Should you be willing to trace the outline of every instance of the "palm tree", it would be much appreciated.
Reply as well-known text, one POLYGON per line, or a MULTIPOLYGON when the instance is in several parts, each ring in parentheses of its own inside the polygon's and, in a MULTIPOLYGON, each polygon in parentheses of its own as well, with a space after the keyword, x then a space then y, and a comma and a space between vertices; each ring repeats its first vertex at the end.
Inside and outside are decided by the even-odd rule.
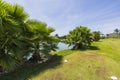
POLYGON ((7 3, 3 1, 0 1, 0 66, 1 66, 5 69, 9 69, 18 64, 22 64, 23 62, 23 58, 29 55, 29 53, 34 53, 33 56, 36 55, 40 58, 42 53, 42 55, 50 55, 48 54, 52 51, 50 50, 55 50, 57 47, 57 38, 53 36, 49 35, 55 30, 53 28, 46 26, 48 25, 44 23, 36 20, 28 20, 28 15, 21 6, 20 6, 16 4, 12 5, 7 3))
POLYGON ((17 5, 18 4, 12 5, 7 3, 3 1, 0 1, 0 6, 1 4, 0 9, 0 46, 1 44, 0 49, 0 66, 5 67, 3 68, 7 68, 6 69, 11 67, 17 63, 21 60, 21 56, 25 54, 24 49, 24 48, 29 45, 24 41, 23 40, 23 39, 21 35, 23 32, 24 27, 21 25, 23 25, 25 20, 26 20, 28 16, 21 6, 17 5))
POLYGON ((31 41, 33 45, 32 50, 33 48, 33 54, 32 58, 36 61, 40 61, 41 60, 41 56, 44 55, 45 56, 49 54, 52 49, 53 51, 56 47, 58 45, 52 42, 56 42, 54 41, 57 39, 52 36, 49 35, 55 30, 52 28, 46 26, 48 25, 44 23, 36 20, 28 20, 26 23, 27 26, 26 27, 28 31, 29 35, 30 34, 32 35, 30 36, 28 38, 26 33, 26 37, 31 41))
POLYGON ((92 32, 94 42, 95 41, 99 41, 100 39, 100 32, 98 31, 93 31, 95 32, 92 32))
POLYGON ((117 28, 113 31, 117 34, 117 39, 119 36, 119 29, 117 28))
POLYGON ((89 46, 90 46, 92 37, 90 31, 91 30, 86 27, 80 26, 78 28, 77 26, 74 30, 70 31, 68 35, 67 36, 67 42, 69 45, 69 46, 73 45, 73 49, 80 49, 85 48, 89 46))

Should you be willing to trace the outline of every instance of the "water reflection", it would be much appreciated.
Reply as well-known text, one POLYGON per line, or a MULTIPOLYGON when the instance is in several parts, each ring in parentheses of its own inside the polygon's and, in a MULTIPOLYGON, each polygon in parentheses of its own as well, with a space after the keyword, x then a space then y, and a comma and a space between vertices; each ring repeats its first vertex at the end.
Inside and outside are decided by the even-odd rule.
POLYGON ((72 48, 72 46, 68 47, 68 44, 60 43, 58 45, 59 49, 57 50, 61 50, 70 49, 72 48))

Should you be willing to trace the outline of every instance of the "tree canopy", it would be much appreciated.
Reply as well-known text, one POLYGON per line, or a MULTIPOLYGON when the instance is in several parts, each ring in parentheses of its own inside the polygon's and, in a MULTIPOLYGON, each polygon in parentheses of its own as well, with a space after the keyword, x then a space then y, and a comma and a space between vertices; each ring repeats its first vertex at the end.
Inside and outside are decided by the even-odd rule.
POLYGON ((98 31, 93 31, 95 32, 92 32, 94 42, 95 41, 99 41, 100 39, 100 32, 98 31))
POLYGON ((23 63, 23 59, 28 57, 31 52, 34 55, 36 52, 40 57, 43 53, 43 55, 47 55, 50 54, 51 51, 56 49, 57 47, 57 38, 54 36, 49 35, 56 30, 53 29, 53 28, 47 26, 47 24, 37 20, 29 19, 29 16, 20 5, 16 4, 9 4, 1 0, 0 1, 0 66, 1 66, 5 69, 9 69, 16 65, 22 64, 23 63))
POLYGON ((90 46, 90 45, 92 41, 92 35, 90 31, 90 29, 87 29, 89 28, 82 26, 78 26, 80 27, 76 27, 74 30, 70 31, 68 35, 67 36, 67 42, 69 45, 70 47, 72 44, 73 48, 74 49, 82 49, 90 46))

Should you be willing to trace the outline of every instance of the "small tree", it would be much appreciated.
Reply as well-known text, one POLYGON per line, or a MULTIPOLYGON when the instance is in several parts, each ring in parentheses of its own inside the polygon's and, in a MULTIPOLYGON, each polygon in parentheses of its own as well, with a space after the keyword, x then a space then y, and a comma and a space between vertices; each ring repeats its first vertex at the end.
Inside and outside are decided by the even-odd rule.
POLYGON ((90 46, 90 45, 92 41, 92 33, 91 35, 90 29, 87 29, 89 28, 82 26, 78 26, 80 27, 76 27, 74 30, 70 31, 68 35, 67 36, 67 42, 69 45, 69 46, 73 45, 73 49, 82 49, 87 47, 90 46))
POLYGON ((95 41, 99 41, 100 39, 100 32, 98 31, 93 31, 95 32, 92 32, 94 42, 95 41))
POLYGON ((119 36, 119 29, 117 28, 113 31, 117 34, 117 39, 119 36))
POLYGON ((113 31, 116 33, 120 32, 119 31, 119 29, 117 28, 113 31))
POLYGON ((32 48, 32 54, 33 52, 32 59, 36 61, 41 61, 42 55, 46 56, 47 57, 50 53, 52 51, 57 49, 57 37, 49 35, 56 30, 53 29, 53 28, 46 26, 48 25, 44 23, 37 20, 35 20, 31 19, 33 20, 28 20, 26 23, 26 28, 28 31, 27 36, 26 34, 27 40, 28 38, 33 45, 32 48))

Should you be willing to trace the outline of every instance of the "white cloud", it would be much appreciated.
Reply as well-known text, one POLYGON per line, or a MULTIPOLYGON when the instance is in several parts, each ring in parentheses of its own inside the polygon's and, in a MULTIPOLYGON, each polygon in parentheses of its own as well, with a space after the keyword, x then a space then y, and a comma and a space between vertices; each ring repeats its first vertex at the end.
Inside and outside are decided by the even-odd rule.
MULTIPOLYGON (((96 3, 95 4, 96 0, 93 1, 93 2, 86 0, 33 0, 5 0, 5 1, 13 3, 18 3, 23 6, 28 13, 29 13, 31 18, 34 18, 42 21, 47 23, 49 25, 55 28, 56 30, 55 34, 56 33, 59 33, 57 34, 63 35, 69 32, 69 30, 71 30, 77 26, 81 25, 86 26, 87 26, 93 30, 99 30, 105 33, 113 31, 113 29, 117 27, 117 26, 115 27, 114 25, 120 25, 119 23, 120 19, 119 15, 120 13, 120 6, 119 8, 120 3, 119 1, 105 0, 107 1, 102 0, 96 3)), ((119 26, 118 28, 120 28, 119 26)))

